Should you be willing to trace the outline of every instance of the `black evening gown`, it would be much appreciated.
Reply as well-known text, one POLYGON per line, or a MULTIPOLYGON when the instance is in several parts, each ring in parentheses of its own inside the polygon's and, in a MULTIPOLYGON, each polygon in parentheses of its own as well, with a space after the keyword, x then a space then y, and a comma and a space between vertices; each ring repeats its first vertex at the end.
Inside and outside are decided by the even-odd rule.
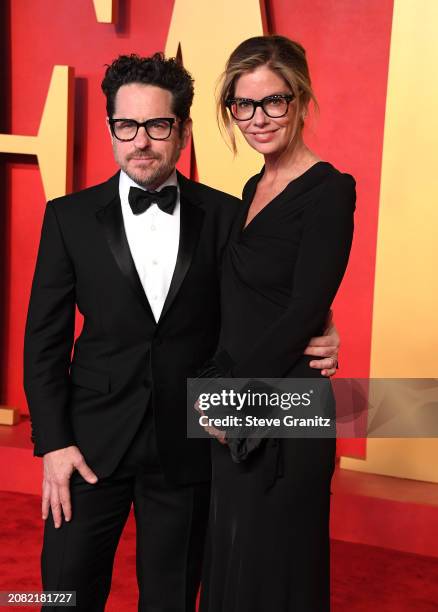
MULTIPOLYGON (((241 213, 237 215, 223 263, 222 276, 222 326, 217 363, 218 371, 226 362, 231 368, 224 374, 236 377, 321 377, 320 371, 308 367, 309 358, 302 354, 310 338, 322 333, 328 312, 346 269, 352 240, 355 203, 355 183, 352 176, 340 173, 328 162, 318 162, 286 187, 243 229, 245 219, 262 173, 251 178, 245 186, 241 213)), ((267 439, 240 464, 232 461, 228 447, 212 440, 213 479, 210 518, 202 585, 200 612, 326 612, 330 609, 329 538, 330 485, 335 459, 335 440, 324 438, 267 439)))

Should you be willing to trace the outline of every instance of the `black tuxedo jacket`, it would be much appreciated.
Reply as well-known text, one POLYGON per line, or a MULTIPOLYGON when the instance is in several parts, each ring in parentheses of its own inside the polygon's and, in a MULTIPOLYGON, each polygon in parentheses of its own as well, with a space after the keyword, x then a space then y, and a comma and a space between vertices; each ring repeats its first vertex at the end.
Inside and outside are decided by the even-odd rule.
POLYGON ((209 441, 186 439, 186 377, 193 377, 215 350, 220 326, 219 279, 221 257, 239 201, 233 197, 177 175, 181 191, 180 242, 175 270, 159 322, 155 321, 132 259, 123 224, 117 174, 105 183, 49 202, 45 214, 26 327, 24 361, 24 382, 31 418, 36 456, 76 443, 93 470, 101 477, 111 474, 128 448, 147 410, 153 409, 161 466, 168 480, 183 484, 210 479, 209 441), (75 305, 84 316, 83 331, 74 343, 75 305))

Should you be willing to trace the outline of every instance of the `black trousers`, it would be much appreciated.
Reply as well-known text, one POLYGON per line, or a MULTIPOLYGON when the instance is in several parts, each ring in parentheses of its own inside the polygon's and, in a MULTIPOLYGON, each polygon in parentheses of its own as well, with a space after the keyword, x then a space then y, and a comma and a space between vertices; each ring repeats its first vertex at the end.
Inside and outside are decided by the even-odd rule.
MULTIPOLYGON (((194 612, 197 592, 199 587, 210 492, 208 483, 185 487, 172 486, 166 482, 160 468, 152 417, 149 411, 130 448, 115 473, 93 485, 87 484, 77 472, 71 478, 72 520, 55 530, 51 513, 46 521, 41 562, 43 590, 76 590, 77 610, 91 612, 103 611, 110 591, 113 563, 119 539, 133 503, 137 533, 136 559, 139 594, 138 610, 142 612, 194 612)), ((53 610, 57 608, 43 606, 42 610, 53 610)))

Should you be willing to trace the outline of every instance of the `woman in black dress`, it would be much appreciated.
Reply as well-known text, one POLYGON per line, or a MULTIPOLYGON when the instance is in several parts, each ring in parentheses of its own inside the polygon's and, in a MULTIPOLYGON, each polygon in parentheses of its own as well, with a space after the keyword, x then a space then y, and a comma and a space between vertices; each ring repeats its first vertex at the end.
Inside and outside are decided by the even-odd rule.
MULTIPOLYGON (((317 157, 303 142, 302 131, 309 102, 314 101, 304 49, 300 45, 280 36, 254 37, 242 43, 231 55, 224 74, 219 103, 220 115, 235 147, 231 126, 236 123, 249 145, 264 156, 264 168, 244 186, 242 211, 236 220, 223 264, 222 289, 222 330, 217 356, 213 363, 217 374, 236 377, 320 377, 320 372, 309 367, 310 358, 302 354, 311 336, 321 335, 329 310, 346 269, 352 240, 355 203, 355 180, 317 157)), ((320 438, 266 439, 240 463, 233 461, 227 444, 212 442, 213 476, 210 522, 201 595, 201 612, 327 612, 330 608, 329 567, 329 522, 330 484, 335 462, 335 439, 320 438)), ((212 376, 212 365, 206 374, 212 376)))

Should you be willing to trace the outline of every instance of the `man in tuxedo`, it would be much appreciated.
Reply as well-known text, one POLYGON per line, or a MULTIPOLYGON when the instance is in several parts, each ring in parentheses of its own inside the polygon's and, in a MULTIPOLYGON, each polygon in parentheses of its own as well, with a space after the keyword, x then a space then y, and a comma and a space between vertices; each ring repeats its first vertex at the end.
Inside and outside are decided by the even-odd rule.
MULTIPOLYGON (((42 513, 45 523, 42 565, 44 590, 75 590, 78 610, 103 611, 109 593, 114 556, 121 533, 133 503, 137 528, 137 572, 139 588, 139 610, 150 612, 193 612, 199 582, 209 497, 210 462, 208 441, 186 439, 186 379, 194 376, 215 351, 219 329, 219 270, 221 258, 238 204, 238 199, 185 178, 174 167, 191 134, 190 108, 193 96, 193 82, 188 72, 175 60, 156 54, 152 57, 120 56, 107 69, 102 85, 107 101, 108 127, 119 172, 104 183, 47 203, 27 320, 25 343, 25 388, 30 410, 35 454, 44 458, 42 513), (75 306, 85 318, 82 332, 74 343, 75 306)), ((305 352, 325 357, 316 366, 332 374, 337 351, 337 336, 315 339, 305 352)))

